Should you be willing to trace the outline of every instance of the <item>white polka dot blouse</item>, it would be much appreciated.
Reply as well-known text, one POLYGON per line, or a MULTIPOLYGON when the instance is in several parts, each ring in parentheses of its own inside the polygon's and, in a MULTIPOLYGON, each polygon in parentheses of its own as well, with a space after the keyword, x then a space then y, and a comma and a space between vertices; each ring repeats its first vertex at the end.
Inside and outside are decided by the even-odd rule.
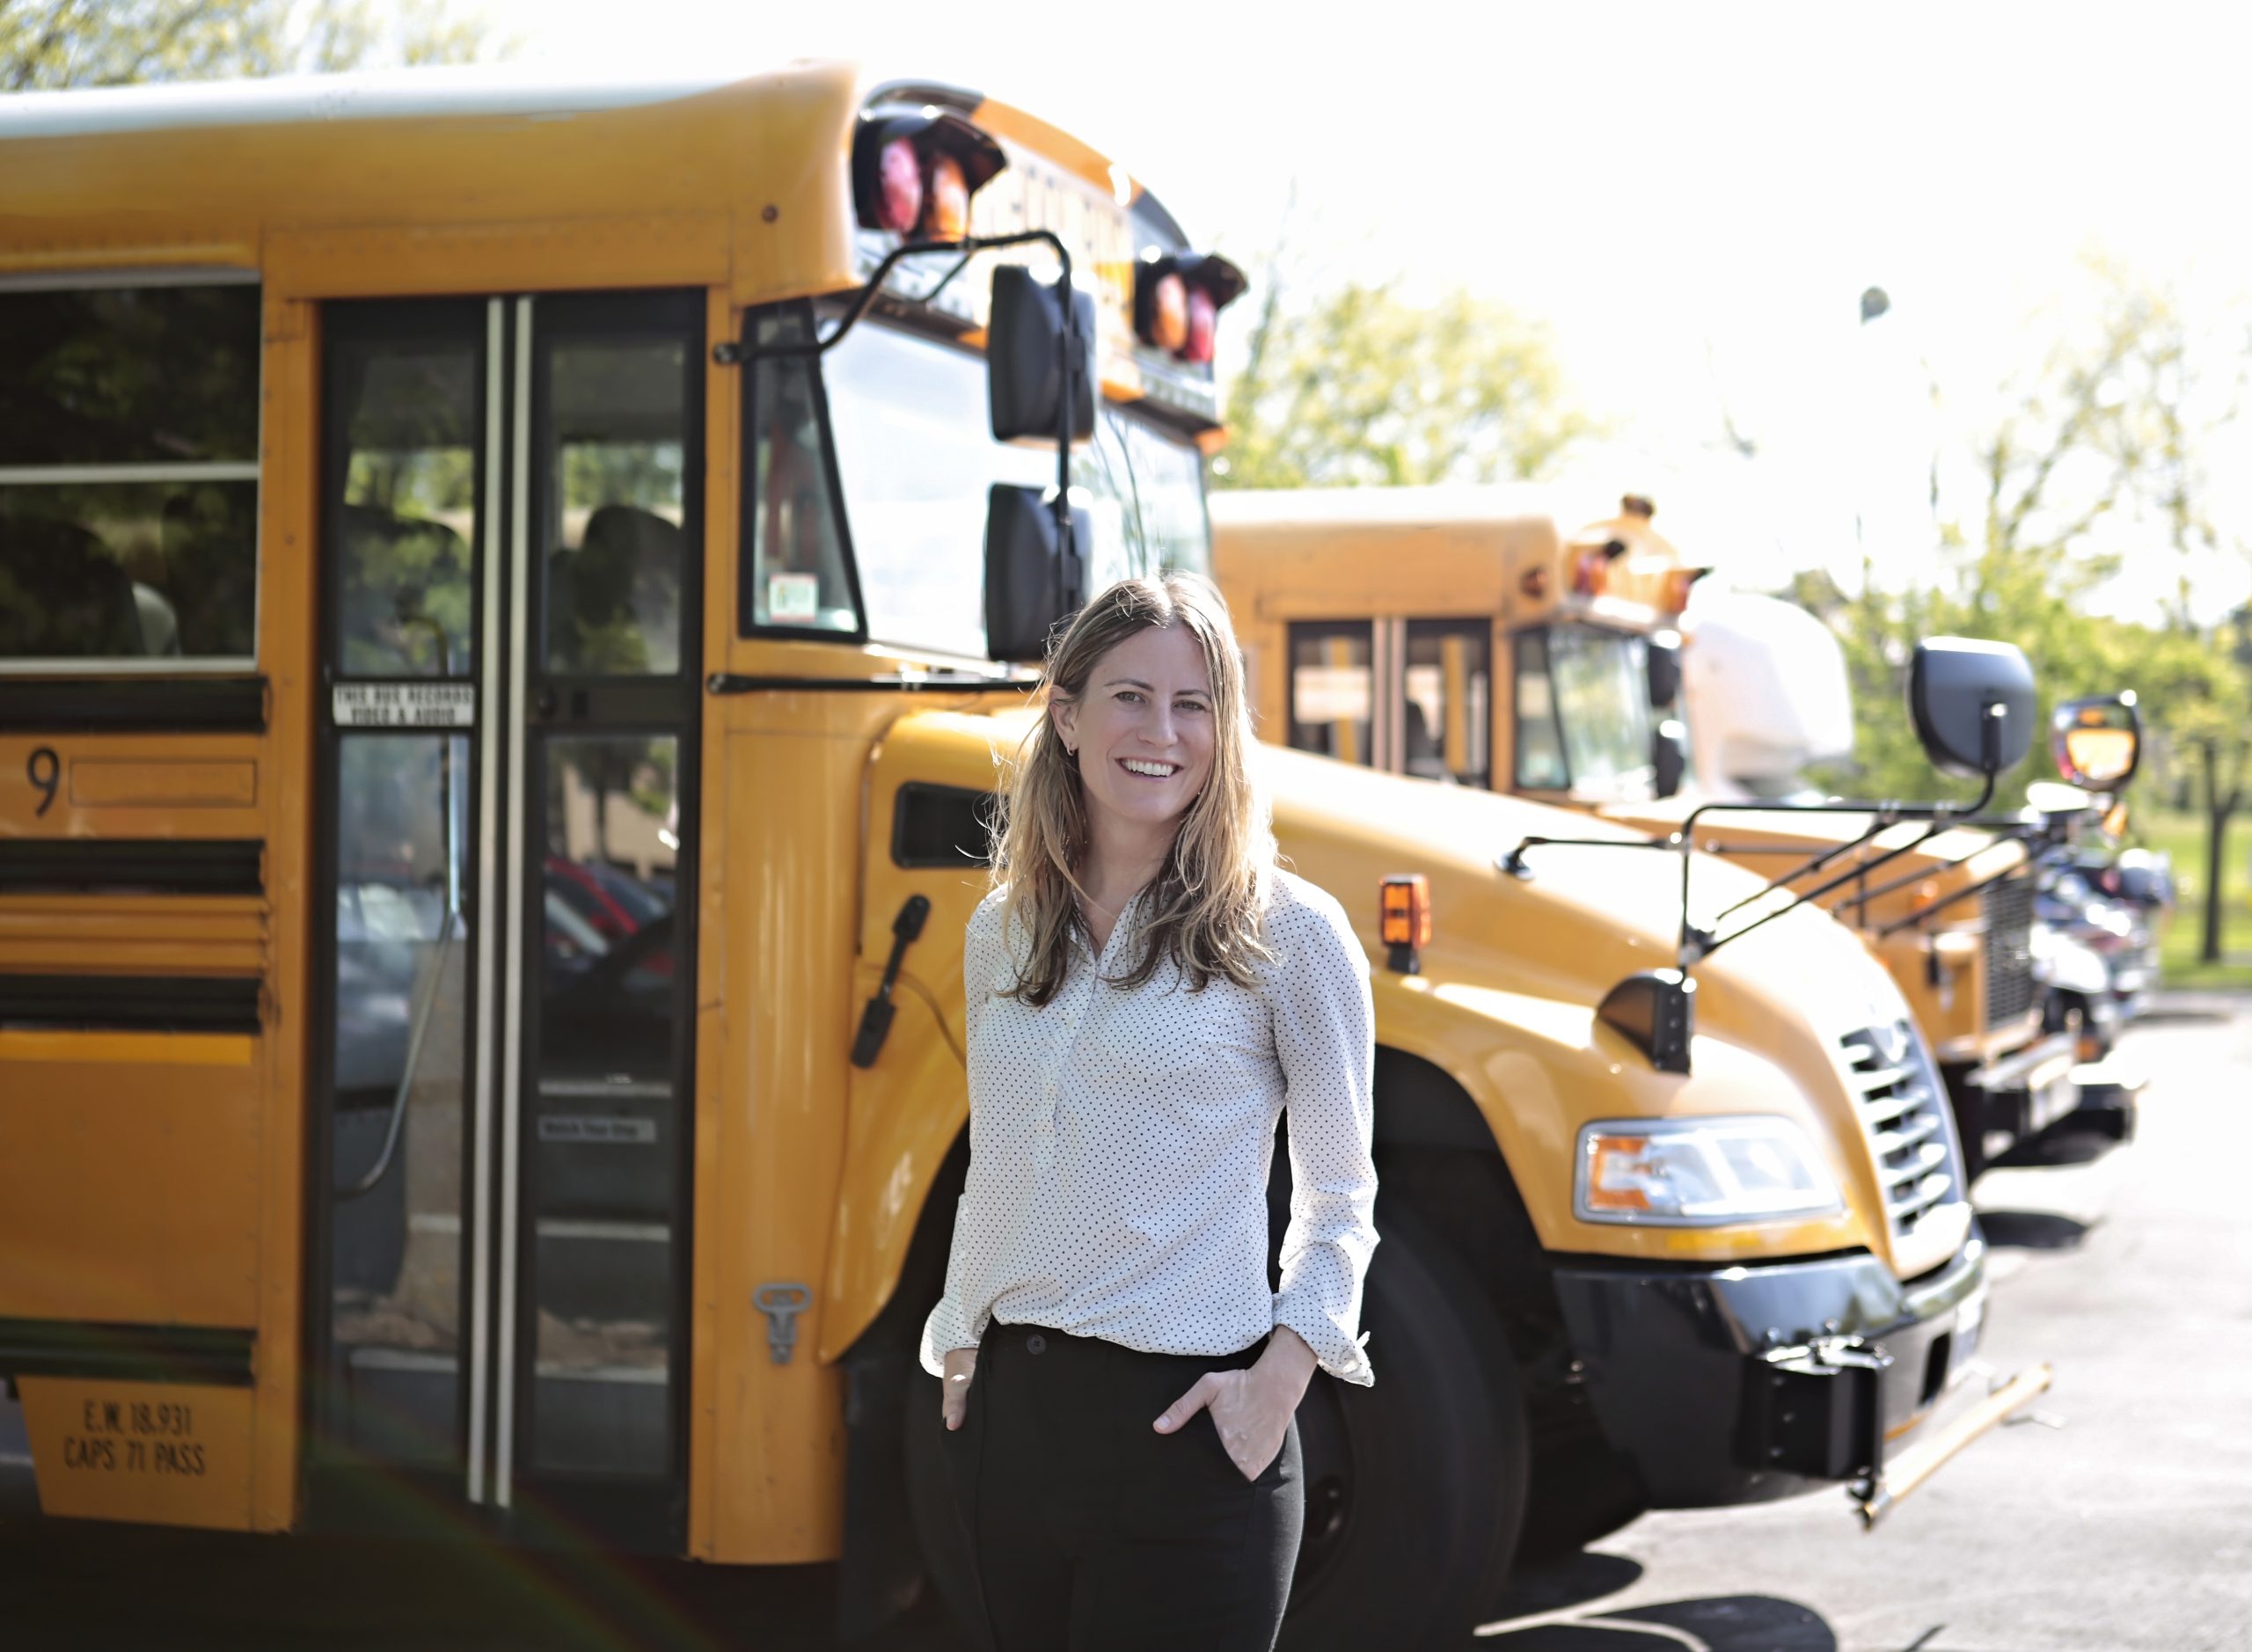
POLYGON ((1373 1380, 1357 1328, 1366 1267, 1378 1239, 1371 1218, 1378 1182, 1371 1158, 1373 1032, 1368 961, 1338 902, 1318 886, 1276 868, 1263 934, 1274 955, 1247 989, 1219 977, 1194 992, 1166 961, 1139 988, 1114 985, 1133 965, 1141 895, 1128 902, 1098 960, 1080 942, 1061 991, 1042 1009, 1000 994, 1014 984, 1022 938, 1005 945, 998 889, 980 903, 966 931, 965 981, 971 1160, 956 1217, 944 1296, 925 1320, 921 1363, 937 1375, 947 1350, 976 1344, 989 1321, 1029 1323, 1156 1353, 1228 1355, 1285 1325, 1303 1337, 1331 1375, 1360 1385, 1373 1380), (1293 1188, 1277 1292, 1269 1290, 1267 1188, 1277 1121, 1286 1107, 1293 1188))

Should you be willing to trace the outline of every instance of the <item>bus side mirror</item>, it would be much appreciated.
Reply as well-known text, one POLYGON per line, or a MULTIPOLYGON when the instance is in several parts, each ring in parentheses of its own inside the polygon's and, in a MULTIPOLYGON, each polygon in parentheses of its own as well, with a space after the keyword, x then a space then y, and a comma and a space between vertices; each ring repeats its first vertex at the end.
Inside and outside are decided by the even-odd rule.
POLYGON ((1675 704, 1681 690, 1682 674, 1680 644, 1669 632, 1652 637, 1646 644, 1646 669, 1649 705, 1654 710, 1663 710, 1675 704))
MULTIPOLYGON (((990 488, 984 554, 984 614, 989 656, 997 661, 1043 663, 1054 629, 1085 603, 1084 565, 1080 555, 1062 546, 1053 490, 998 483, 990 488)), ((1090 544, 1091 524, 1086 508, 1071 510, 1071 538, 1075 547, 1090 544)))
POLYGON ((2059 704, 2052 713, 2051 726, 2051 751, 2065 781, 2090 792, 2110 793, 2123 790, 2137 771, 2139 758, 2139 715, 2134 693, 2129 691, 2115 696, 2086 698, 2059 704))
POLYGON ((1964 638, 1933 638, 1917 645, 1910 670, 1909 699, 1917 737, 1934 767, 1943 774, 1988 779, 2021 762, 2031 744, 2034 728, 2036 692, 2032 673, 2023 654, 2014 645, 1964 638))
POLYGON ((1656 798, 1669 798, 1679 793, 1687 771, 1686 730, 1678 720, 1668 719, 1655 724, 1652 733, 1653 790, 1656 798))
POLYGON ((986 351, 991 425, 996 441, 1054 441, 1064 435, 1063 420, 1068 392, 1071 442, 1091 437, 1094 422, 1093 304, 1090 295, 1073 289, 1067 305, 1061 281, 1042 281, 1023 265, 1004 264, 994 268, 986 351), (1071 383, 1065 385, 1067 359, 1071 383))

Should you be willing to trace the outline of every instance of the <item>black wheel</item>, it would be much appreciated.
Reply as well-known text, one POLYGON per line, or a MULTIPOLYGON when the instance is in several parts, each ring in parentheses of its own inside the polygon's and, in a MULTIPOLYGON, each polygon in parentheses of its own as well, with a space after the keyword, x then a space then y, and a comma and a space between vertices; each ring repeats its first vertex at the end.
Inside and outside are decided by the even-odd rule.
POLYGON ((1280 1644, 1288 1652, 1413 1648, 1454 1642, 1501 1592, 1524 1514, 1527 1451, 1524 1416, 1513 1356, 1485 1297, 1467 1271, 1413 1213, 1386 1209, 1377 1217, 1382 1239, 1371 1268, 1363 1316, 1378 1380, 1364 1389, 1318 1377, 1299 1412, 1306 1492, 1306 1527, 1280 1644))

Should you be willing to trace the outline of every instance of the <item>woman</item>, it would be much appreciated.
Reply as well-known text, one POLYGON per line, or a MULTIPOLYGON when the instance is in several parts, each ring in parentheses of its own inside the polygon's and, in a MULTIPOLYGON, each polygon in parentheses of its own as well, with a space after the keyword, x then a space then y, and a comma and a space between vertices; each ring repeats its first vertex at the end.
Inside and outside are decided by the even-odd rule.
POLYGON ((997 1652, 1184 1646, 1221 1652, 1273 1647, 1287 1596, 1305 1511, 1294 1411, 1317 1367, 1350 1384, 1373 1379, 1356 1333, 1373 1232, 1372 1021, 1366 959, 1335 899, 1275 865, 1275 844, 1249 771, 1252 741, 1238 649, 1221 597, 1200 578, 1174 574, 1115 584, 1080 611, 1050 655, 1047 707, 1013 778, 994 888, 970 919, 964 951, 972 1159, 954 1229, 945 1294, 925 1323, 922 1363, 940 1377, 951 1467, 997 1652), (1269 1291, 1266 1195, 1276 1121, 1287 1107, 1293 1190, 1279 1291, 1269 1291))

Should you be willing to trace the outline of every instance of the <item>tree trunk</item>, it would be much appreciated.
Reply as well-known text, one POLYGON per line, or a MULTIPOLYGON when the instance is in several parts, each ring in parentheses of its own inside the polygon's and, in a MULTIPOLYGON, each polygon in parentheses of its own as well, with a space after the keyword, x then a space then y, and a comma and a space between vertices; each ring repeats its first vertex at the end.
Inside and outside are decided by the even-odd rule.
POLYGON ((2227 827, 2241 800, 2241 791, 2234 787, 2225 795, 2221 789, 2218 742, 2209 739, 2200 742, 2204 773, 2206 813, 2208 828, 2200 956, 2201 961, 2215 965, 2222 961, 2222 935, 2225 914, 2224 881, 2227 827))

